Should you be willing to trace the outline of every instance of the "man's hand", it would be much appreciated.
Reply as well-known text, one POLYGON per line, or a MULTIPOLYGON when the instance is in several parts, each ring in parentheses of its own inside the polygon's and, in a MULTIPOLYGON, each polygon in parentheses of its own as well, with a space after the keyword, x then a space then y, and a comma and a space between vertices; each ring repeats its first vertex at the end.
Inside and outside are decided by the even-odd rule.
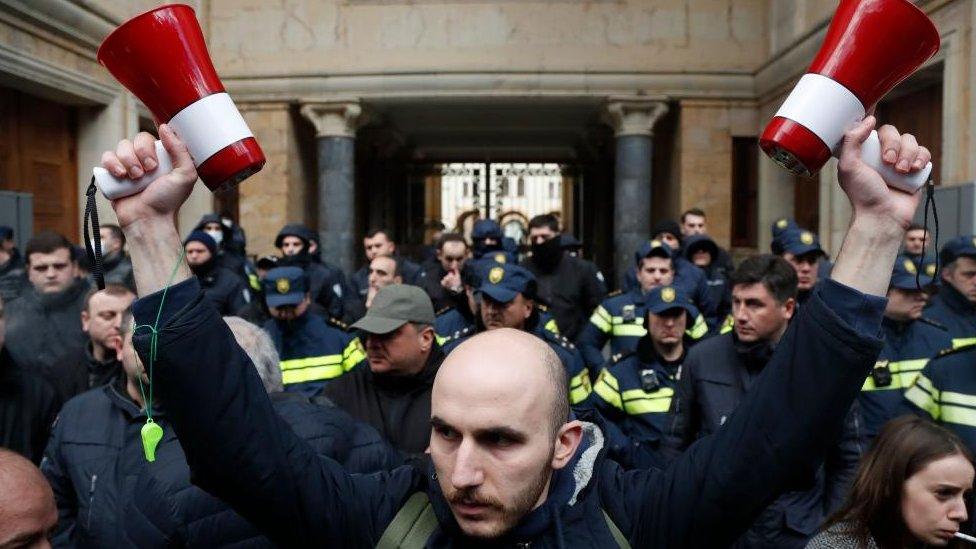
MULTIPOLYGON (((910 224, 919 203, 920 193, 910 194, 887 186, 881 175, 860 160, 861 146, 877 122, 873 116, 868 116, 859 124, 847 132, 842 145, 838 170, 840 184, 850 200, 853 211, 851 223, 831 275, 834 280, 865 293, 882 296, 886 295, 892 267, 906 229, 910 224)), ((893 126, 885 125, 879 131, 883 161, 903 174, 921 169, 931 160, 931 152, 920 146, 911 134, 900 134, 893 126)))
MULTIPOLYGON (((846 133, 843 141, 838 168, 838 175, 841 185, 851 202, 855 217, 870 216, 881 222, 892 222, 906 230, 909 225, 918 205, 920 193, 910 194, 889 188, 877 172, 861 161, 860 150, 862 144, 874 128, 876 121, 873 116, 869 116, 846 133)), ((920 146, 912 134, 900 134, 892 125, 884 125, 878 131, 884 161, 901 174, 920 170, 931 160, 931 153, 924 147, 920 146)))
MULTIPOLYGON (((174 168, 172 172, 157 179, 140 193, 113 201, 112 205, 118 217, 120 226, 124 229, 133 223, 160 220, 172 220, 193 189, 198 174, 185 145, 167 125, 163 124, 159 128, 161 141, 172 159, 174 168)), ((102 166, 117 177, 127 176, 134 179, 158 167, 154 144, 155 139, 150 133, 140 132, 132 141, 122 140, 115 151, 105 151, 102 156, 102 166)))
POLYGON ((463 290, 463 285, 461 279, 459 270, 452 269, 441 279, 441 286, 450 292, 456 294, 463 290))
MULTIPOLYGON (((197 177, 195 167, 185 145, 166 124, 159 126, 160 137, 173 162, 174 171, 158 178, 140 193, 111 202, 127 240, 137 288, 141 297, 162 289, 168 284, 181 282, 191 276, 189 269, 181 260, 182 244, 175 224, 176 214, 191 192, 197 177)), ((152 134, 141 132, 132 141, 122 140, 115 151, 106 151, 102 156, 102 166, 114 175, 136 178, 158 166, 152 134)))

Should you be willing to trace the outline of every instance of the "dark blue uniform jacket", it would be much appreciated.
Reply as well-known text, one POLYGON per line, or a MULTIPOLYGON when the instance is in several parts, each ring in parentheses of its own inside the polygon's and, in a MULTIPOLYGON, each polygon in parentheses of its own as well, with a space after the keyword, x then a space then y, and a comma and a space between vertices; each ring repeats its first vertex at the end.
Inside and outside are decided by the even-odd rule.
POLYGON ((926 416, 954 431, 972 451, 976 451, 976 344, 971 344, 944 351, 930 361, 916 379, 914 385, 905 392, 904 396, 909 407, 921 415, 926 416))
POLYGON ((300 317, 291 321, 272 319, 265 323, 264 329, 270 336, 279 354, 283 382, 286 390, 300 392, 310 397, 319 394, 328 382, 350 371, 365 361, 365 351, 358 337, 330 324, 318 315, 307 312, 300 317))
POLYGON ((967 299, 951 285, 947 283, 941 286, 938 293, 933 297, 929 305, 924 312, 925 317, 929 318, 946 327, 952 339, 953 346, 960 346, 976 342, 976 306, 967 299))

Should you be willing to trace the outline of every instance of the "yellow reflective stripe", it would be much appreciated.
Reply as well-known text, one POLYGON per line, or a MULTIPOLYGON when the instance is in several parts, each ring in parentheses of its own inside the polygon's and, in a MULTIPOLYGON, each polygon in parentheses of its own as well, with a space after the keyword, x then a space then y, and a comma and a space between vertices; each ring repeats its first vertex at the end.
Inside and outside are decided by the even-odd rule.
POLYGON ((674 393, 674 389, 663 387, 652 393, 647 393, 641 389, 636 389, 625 391, 621 395, 623 399, 623 409, 629 415, 637 415, 649 413, 665 413, 669 411, 674 393))
POLYGON ((341 355, 325 355, 324 356, 310 357, 281 361, 280 365, 284 384, 290 384, 330 379, 338 377, 344 373, 341 355))
POLYGON ((435 339, 438 344, 439 345, 443 345, 443 343, 449 338, 446 336, 442 336, 438 334, 435 334, 435 339))
POLYGON ((953 338, 952 343, 953 349, 958 349, 967 346, 976 344, 976 338, 953 338))
POLYGON ((923 374, 919 374, 914 383, 904 394, 907 399, 921 409, 927 412, 933 419, 938 420, 940 417, 940 406, 938 400, 938 392, 933 386, 930 380, 923 374))
POLYGON ((686 330, 686 335, 693 339, 699 339, 705 336, 708 330, 707 325, 703 316, 699 314, 695 321, 694 325, 690 329, 686 330))
POLYGON ((976 396, 962 393, 942 391, 939 396, 939 401, 944 404, 957 404, 967 406, 976 407, 976 396))
POLYGON ((869 375, 865 380, 862 391, 890 390, 908 388, 914 383, 919 373, 925 366, 929 360, 928 358, 889 362, 887 366, 892 375, 892 382, 889 386, 879 387, 876 386, 873 377, 869 375))
POLYGON ((361 342, 358 337, 354 337, 346 347, 343 352, 342 364, 344 371, 349 371, 363 361, 366 357, 365 351, 361 342))
POLYGON ((252 273, 248 273, 248 278, 249 284, 253 290, 260 292, 262 290, 260 281, 257 275, 252 273))
POLYGON ((610 332, 611 328, 611 317, 607 311, 601 305, 596 308, 590 318, 590 322, 600 330, 603 332, 610 332))
POLYGON ((570 404, 577 404, 585 400, 589 396, 593 389, 590 382, 588 369, 584 368, 581 372, 569 380, 570 387, 569 394, 570 404))
POLYGON ((548 321, 544 326, 544 329, 554 334, 559 335, 559 329, 557 324, 554 318, 548 321))
POLYGON ((941 421, 949 423, 959 424, 974 427, 976 427, 976 410, 966 407, 947 405, 941 406, 941 421))
POLYGON ((722 325, 720 329, 720 334, 726 334, 731 332, 734 328, 734 319, 732 315, 728 315, 722 325))
POLYGON ((600 374, 592 390, 606 402, 618 409, 623 410, 622 400, 617 388, 617 381, 607 369, 603 369, 600 374))
POLYGON ((641 325, 635 324, 615 324, 612 328, 612 335, 620 337, 642 337, 647 333, 645 328, 641 325))

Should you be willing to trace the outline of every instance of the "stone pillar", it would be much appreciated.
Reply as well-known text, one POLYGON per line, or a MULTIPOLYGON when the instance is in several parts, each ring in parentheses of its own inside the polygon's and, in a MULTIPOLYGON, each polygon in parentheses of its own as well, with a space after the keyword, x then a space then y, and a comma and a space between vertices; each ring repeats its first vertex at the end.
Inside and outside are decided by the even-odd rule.
POLYGON ((315 125, 317 139, 318 179, 318 219, 323 259, 338 266, 346 273, 355 272, 355 212, 356 208, 354 166, 355 134, 361 119, 362 111, 360 103, 352 101, 305 103, 301 108, 301 113, 315 125))
POLYGON ((652 138, 654 125, 668 110, 666 99, 636 98, 612 98, 606 108, 608 122, 614 127, 616 139, 614 197, 614 266, 616 275, 619 281, 633 264, 633 253, 650 234, 652 155, 653 151, 652 138))

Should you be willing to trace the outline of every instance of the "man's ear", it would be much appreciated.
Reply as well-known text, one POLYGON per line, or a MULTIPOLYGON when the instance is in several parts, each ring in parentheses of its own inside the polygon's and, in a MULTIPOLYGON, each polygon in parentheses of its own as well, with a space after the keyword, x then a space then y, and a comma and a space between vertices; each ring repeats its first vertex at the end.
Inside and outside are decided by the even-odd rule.
POLYGON ((394 283, 398 284, 402 284, 403 283, 402 276, 400 275, 396 275, 394 278, 394 283))
POLYGON ((116 359, 120 362, 122 362, 124 357, 123 350, 123 344, 125 335, 124 334, 119 338, 114 340, 113 345, 116 355, 116 359))
POLYGON ((583 427, 580 421, 575 420, 562 425, 557 433, 554 452, 551 465, 554 470, 560 469, 566 466, 571 460, 575 454, 582 440, 583 432, 583 427))
POLYGON ((90 316, 87 310, 82 310, 80 314, 82 327, 83 332, 88 333, 89 328, 90 316))
POLYGON ((428 326, 423 329, 420 333, 421 343, 421 347, 422 351, 426 352, 431 348, 436 338, 435 332, 433 327, 428 326))
POLYGON ((795 313, 796 309, 796 300, 791 297, 786 300, 783 305, 788 319, 792 319, 795 313))

